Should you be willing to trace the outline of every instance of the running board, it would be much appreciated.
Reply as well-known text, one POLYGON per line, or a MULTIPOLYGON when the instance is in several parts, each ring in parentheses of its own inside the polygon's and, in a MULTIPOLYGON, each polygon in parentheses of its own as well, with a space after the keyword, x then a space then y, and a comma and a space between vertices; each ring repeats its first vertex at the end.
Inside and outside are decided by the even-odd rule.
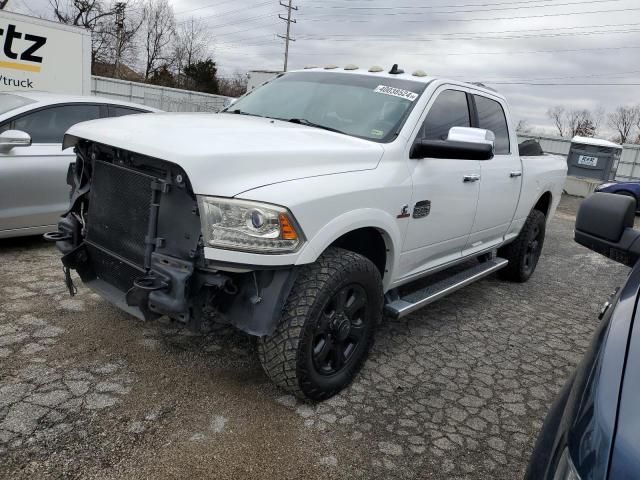
POLYGON ((398 297, 388 300, 385 306, 385 313, 394 318, 401 318, 441 298, 483 278, 507 266, 508 260, 497 257, 481 263, 471 268, 455 274, 450 277, 411 293, 403 297, 398 297))

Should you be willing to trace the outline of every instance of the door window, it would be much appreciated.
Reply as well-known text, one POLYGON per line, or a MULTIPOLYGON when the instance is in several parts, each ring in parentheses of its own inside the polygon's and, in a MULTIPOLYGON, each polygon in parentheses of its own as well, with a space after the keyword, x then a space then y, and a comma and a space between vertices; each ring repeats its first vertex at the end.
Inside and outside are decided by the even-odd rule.
POLYGON ((474 95, 478 116, 478 128, 489 130, 495 134, 495 154, 510 154, 510 144, 508 127, 504 111, 499 102, 480 96, 474 95))
POLYGON ((66 131, 72 126, 81 122, 100 118, 100 107, 97 105, 67 105, 43 109, 35 112, 18 117, 13 122, 12 128, 26 132, 31 136, 33 143, 62 143, 63 137, 66 131))
POLYGON ((471 127, 470 116, 466 93, 455 90, 444 90, 436 99, 429 111, 419 134, 418 138, 428 140, 446 140, 448 136, 449 130, 453 127, 471 127))

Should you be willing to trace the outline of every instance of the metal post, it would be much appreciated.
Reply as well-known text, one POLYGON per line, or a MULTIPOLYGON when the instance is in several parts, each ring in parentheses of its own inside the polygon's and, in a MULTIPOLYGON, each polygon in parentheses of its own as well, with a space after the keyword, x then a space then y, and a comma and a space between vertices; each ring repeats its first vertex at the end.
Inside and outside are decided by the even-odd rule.
POLYGON ((288 4, 284 4, 281 0, 280 5, 287 8, 287 16, 278 15, 280 19, 287 22, 286 36, 276 35, 280 38, 285 39, 285 47, 284 68, 285 73, 288 69, 288 65, 289 43, 291 41, 296 41, 290 35, 291 27, 291 23, 297 23, 296 19, 292 19, 292 10, 297 11, 299 7, 292 7, 292 0, 288 0, 288 4))

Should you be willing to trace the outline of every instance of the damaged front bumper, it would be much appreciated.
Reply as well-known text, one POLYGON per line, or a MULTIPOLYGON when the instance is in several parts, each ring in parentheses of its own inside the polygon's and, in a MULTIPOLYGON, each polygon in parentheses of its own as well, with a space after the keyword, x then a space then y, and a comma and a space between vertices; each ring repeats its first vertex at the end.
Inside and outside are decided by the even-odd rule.
POLYGON ((204 259, 197 202, 184 172, 174 164, 83 141, 75 147, 79 158, 69 177, 73 190, 70 210, 59 220, 58 231, 44 235, 47 240, 54 241, 61 252, 68 287, 72 294, 74 290, 69 271, 74 269, 88 287, 121 309, 140 319, 149 320, 165 315, 196 328, 205 320, 228 323, 249 334, 258 336, 271 335, 275 329, 296 276, 295 267, 263 270, 246 266, 241 269, 220 268, 204 259))

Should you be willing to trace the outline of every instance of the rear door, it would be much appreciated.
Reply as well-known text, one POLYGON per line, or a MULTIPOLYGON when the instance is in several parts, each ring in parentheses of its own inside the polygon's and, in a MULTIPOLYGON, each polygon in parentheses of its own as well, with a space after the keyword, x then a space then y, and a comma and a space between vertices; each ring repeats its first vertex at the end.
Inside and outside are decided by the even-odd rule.
MULTIPOLYGON (((406 279, 430 269, 461 257, 461 253, 466 244, 473 225, 478 198, 480 179, 480 162, 475 160, 425 158, 407 160, 412 174, 413 190, 412 204, 408 208, 408 226, 401 261, 401 274, 406 279)), ((469 101, 470 94, 461 87, 451 87, 445 86, 436 91, 427 108, 423 117, 421 126, 412 142, 422 139, 445 140, 451 127, 471 127, 472 119, 469 101)))
POLYGON ((0 152, 0 231, 50 226, 55 225, 60 214, 68 208, 69 198, 69 187, 66 183, 66 174, 70 164, 74 161, 73 149, 62 150, 62 140, 64 134, 73 124, 106 116, 106 107, 95 104, 67 104, 45 107, 17 116, 0 126, 0 131, 11 129, 25 131, 31 135, 33 144, 29 147, 17 147, 5 152, 0 152))
POLYGON ((472 95, 474 115, 473 126, 492 131, 495 135, 495 142, 494 157, 490 160, 480 162, 481 179, 477 211, 471 233, 464 254, 465 256, 488 248, 501 242, 514 216, 519 199, 522 182, 522 167, 516 144, 512 139, 505 112, 507 107, 498 99, 483 95, 472 95))

